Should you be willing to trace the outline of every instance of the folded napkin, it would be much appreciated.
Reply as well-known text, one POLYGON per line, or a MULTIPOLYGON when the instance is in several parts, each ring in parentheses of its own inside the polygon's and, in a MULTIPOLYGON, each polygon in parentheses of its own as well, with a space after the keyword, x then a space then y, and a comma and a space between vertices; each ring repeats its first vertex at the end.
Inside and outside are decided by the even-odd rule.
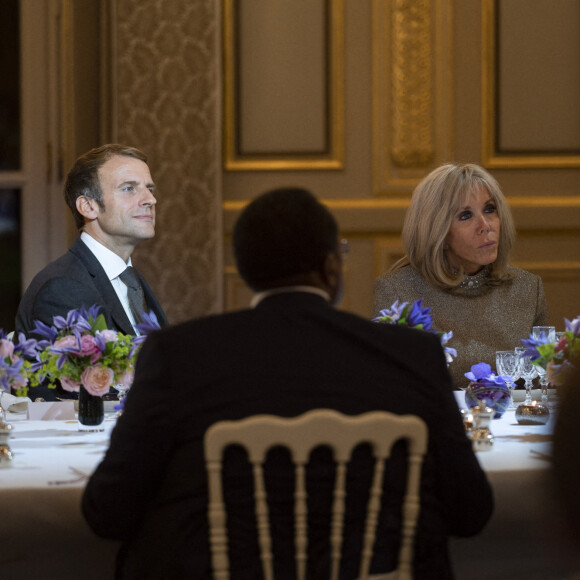
POLYGON ((13 395, 9 393, 4 392, 0 394, 0 405, 4 410, 5 412, 18 413, 26 413, 27 411, 28 405, 31 401, 31 399, 27 397, 18 397, 13 395))

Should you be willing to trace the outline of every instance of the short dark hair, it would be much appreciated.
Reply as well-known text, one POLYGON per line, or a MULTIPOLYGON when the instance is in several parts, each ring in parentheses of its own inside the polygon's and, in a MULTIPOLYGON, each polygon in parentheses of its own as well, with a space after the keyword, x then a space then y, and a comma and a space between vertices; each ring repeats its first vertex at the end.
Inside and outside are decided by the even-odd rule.
POLYGON ((103 164, 114 156, 125 156, 134 158, 147 163, 147 156, 138 149, 120 144, 107 144, 96 148, 92 149, 78 158, 67 176, 64 190, 65 200, 71 211, 75 220, 76 227, 80 230, 84 224, 84 218, 78 211, 76 207, 76 201, 78 197, 83 196, 94 199, 100 207, 104 208, 102 193, 98 176, 98 171, 103 164))
POLYGON ((250 288, 257 290, 268 288, 276 285, 276 281, 286 280, 294 276, 310 272, 321 266, 326 256, 337 249, 338 239, 338 226, 330 211, 307 190, 300 188, 279 188, 266 193, 253 200, 242 212, 234 227, 233 238, 233 248, 238 271, 250 288))

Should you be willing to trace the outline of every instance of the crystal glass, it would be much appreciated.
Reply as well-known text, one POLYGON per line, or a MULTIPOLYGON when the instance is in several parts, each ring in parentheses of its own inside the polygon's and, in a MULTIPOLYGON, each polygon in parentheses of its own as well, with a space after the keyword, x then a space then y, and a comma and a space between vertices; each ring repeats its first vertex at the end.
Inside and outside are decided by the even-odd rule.
POLYGON ((519 377, 520 372, 519 367, 520 362, 519 355, 513 350, 508 350, 504 351, 496 351, 496 366, 497 374, 511 376, 514 382, 510 381, 508 383, 508 387, 510 391, 511 401, 509 409, 514 409, 516 406, 513 400, 513 390, 515 386, 515 382, 519 377))
POLYGON ((531 391, 532 387, 532 380, 538 375, 537 366, 533 364, 530 355, 525 355, 526 347, 517 347, 515 349, 519 356, 520 363, 519 367, 521 378, 523 378, 525 382, 526 396, 524 402, 527 405, 532 403, 531 391))
MULTIPOLYGON (((546 339, 552 343, 556 342, 556 331, 554 326, 534 326, 532 329, 532 337, 535 339, 546 339)), ((546 371, 543 367, 537 366, 537 371, 540 377, 540 387, 542 392, 541 399, 543 403, 549 403, 548 382, 546 375, 546 371)))

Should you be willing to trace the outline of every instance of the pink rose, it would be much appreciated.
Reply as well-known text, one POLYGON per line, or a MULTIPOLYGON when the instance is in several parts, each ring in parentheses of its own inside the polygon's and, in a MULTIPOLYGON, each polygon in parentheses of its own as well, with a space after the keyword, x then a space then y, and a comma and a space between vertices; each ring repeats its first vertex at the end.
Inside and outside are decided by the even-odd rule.
POLYGON ((114 377, 114 373, 112 369, 104 367, 100 365, 86 367, 81 376, 81 382, 89 394, 96 396, 101 396, 109 392, 110 386, 112 385, 114 377))
POLYGON ((82 356, 86 356, 91 355, 97 353, 101 353, 96 343, 95 338, 91 335, 81 335, 81 350, 82 356))
POLYGON ((53 348, 62 349, 64 348, 77 347, 77 342, 75 336, 71 335, 67 335, 59 339, 54 343, 53 348))
POLYGON ((60 380, 61 385, 64 390, 71 392, 78 392, 80 389, 80 383, 74 380, 67 377, 61 377, 60 380))
POLYGON ((118 382, 123 385, 127 387, 131 387, 134 379, 134 368, 130 366, 123 374, 118 382))
POLYGON ((9 357, 11 358, 13 356, 14 346, 12 342, 6 339, 1 339, 0 342, 0 358, 5 358, 9 357))
POLYGON ((565 385, 571 377, 574 366, 566 360, 561 364, 555 364, 551 361, 547 364, 546 373, 549 383, 553 386, 557 387, 565 385))
POLYGON ((99 333, 103 338, 106 342, 115 342, 117 339, 118 333, 114 331, 109 329, 105 329, 105 330, 99 332, 99 333))
POLYGON ((27 380, 25 379, 19 378, 15 378, 12 382, 11 387, 15 389, 18 389, 26 386, 27 384, 27 380))

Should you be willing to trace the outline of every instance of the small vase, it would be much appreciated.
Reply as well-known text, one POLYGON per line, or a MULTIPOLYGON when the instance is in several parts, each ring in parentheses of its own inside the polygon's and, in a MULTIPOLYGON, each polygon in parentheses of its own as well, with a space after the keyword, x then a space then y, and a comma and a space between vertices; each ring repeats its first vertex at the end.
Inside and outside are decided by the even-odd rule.
POLYGON ((79 431, 104 431, 104 406, 102 397, 91 395, 81 384, 79 392, 78 413, 79 431))
POLYGON ((497 419, 501 417, 510 405, 511 396, 508 388, 494 383, 478 382, 472 382, 465 390, 465 402, 467 407, 471 409, 478 406, 481 402, 485 402, 486 406, 493 409, 494 413, 493 419, 497 419))

